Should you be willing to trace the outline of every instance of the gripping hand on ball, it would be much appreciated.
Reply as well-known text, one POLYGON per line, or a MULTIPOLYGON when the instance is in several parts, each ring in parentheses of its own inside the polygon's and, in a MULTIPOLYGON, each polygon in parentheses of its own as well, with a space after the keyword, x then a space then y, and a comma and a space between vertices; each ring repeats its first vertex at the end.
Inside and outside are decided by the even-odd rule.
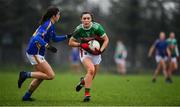
POLYGON ((86 50, 86 51, 90 49, 89 46, 89 44, 87 43, 81 43, 80 46, 82 49, 86 50))

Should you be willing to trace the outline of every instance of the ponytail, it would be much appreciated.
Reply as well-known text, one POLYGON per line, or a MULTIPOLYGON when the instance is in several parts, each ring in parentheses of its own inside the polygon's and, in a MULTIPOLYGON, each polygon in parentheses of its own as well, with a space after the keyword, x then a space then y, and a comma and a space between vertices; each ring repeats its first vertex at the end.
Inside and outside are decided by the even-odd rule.
POLYGON ((58 15, 56 14, 60 11, 59 10, 57 7, 50 6, 52 7, 49 7, 45 13, 43 15, 40 21, 39 22, 40 26, 41 25, 46 21, 50 19, 53 15, 58 15))

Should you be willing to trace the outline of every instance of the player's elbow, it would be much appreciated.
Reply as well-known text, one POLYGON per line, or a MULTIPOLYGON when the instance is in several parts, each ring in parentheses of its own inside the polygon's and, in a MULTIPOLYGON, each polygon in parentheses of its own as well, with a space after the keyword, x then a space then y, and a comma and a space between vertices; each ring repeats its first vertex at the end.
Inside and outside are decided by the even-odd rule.
POLYGON ((72 43, 69 41, 68 45, 71 46, 72 46, 72 43))
POLYGON ((73 41, 70 39, 68 44, 69 46, 73 46, 73 41))

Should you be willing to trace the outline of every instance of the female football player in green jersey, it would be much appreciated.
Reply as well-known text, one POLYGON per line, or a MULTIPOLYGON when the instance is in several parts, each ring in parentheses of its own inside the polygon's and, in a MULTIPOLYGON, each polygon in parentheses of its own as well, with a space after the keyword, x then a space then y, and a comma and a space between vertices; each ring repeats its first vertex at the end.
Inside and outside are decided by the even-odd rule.
POLYGON ((178 48, 177 41, 175 37, 175 33, 173 32, 172 31, 169 35, 169 38, 166 40, 168 44, 169 50, 170 48, 171 56, 170 61, 168 67, 168 73, 170 77, 172 73, 172 72, 178 68, 177 59, 179 57, 179 53, 178 48))
POLYGON ((80 59, 85 68, 87 72, 85 76, 86 77, 81 77, 79 84, 76 87, 76 91, 79 92, 83 86, 84 88, 85 86, 85 96, 83 101, 86 102, 86 101, 90 101, 90 89, 92 84, 92 80, 93 80, 99 68, 99 65, 102 59, 101 58, 101 53, 104 52, 104 51, 107 46, 109 41, 108 37, 105 32, 103 28, 99 23, 93 22, 93 17, 92 13, 88 12, 83 12, 81 15, 81 20, 82 24, 78 25, 75 30, 73 35, 70 39, 69 41, 69 45, 72 47, 80 47, 80 59), (95 49, 95 51, 92 51, 89 47, 88 41, 95 39, 99 41, 101 45, 100 49, 99 50, 95 49))
POLYGON ((114 58, 117 68, 118 73, 122 75, 125 75, 126 73, 126 62, 127 54, 127 50, 125 46, 122 41, 118 40, 117 43, 115 51, 114 58))

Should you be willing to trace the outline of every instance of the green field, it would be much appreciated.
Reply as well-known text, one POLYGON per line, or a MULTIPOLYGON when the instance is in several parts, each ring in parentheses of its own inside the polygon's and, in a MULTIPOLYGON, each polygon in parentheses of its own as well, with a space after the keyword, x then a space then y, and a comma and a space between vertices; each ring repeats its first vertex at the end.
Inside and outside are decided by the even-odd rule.
POLYGON ((126 106, 133 105, 137 106, 142 105, 146 106, 147 105, 169 105, 167 106, 174 105, 180 105, 180 76, 173 76, 174 84, 168 84, 164 82, 164 78, 160 75, 156 83, 151 83, 151 75, 128 75, 123 77, 113 74, 97 74, 96 78, 93 82, 93 86, 91 90, 91 94, 92 98, 90 102, 82 102, 84 89, 80 93, 75 92, 75 86, 78 82, 80 77, 83 74, 65 73, 57 73, 55 79, 51 81, 44 81, 41 85, 35 92, 32 97, 36 99, 35 101, 31 102, 24 102, 20 100, 26 90, 31 79, 25 81, 22 88, 20 89, 17 88, 17 83, 18 73, 6 72, 0 71, 0 105, 3 106, 22 106, 26 105, 31 106, 31 105, 38 106, 42 105, 45 106, 99 106, 126 106))

